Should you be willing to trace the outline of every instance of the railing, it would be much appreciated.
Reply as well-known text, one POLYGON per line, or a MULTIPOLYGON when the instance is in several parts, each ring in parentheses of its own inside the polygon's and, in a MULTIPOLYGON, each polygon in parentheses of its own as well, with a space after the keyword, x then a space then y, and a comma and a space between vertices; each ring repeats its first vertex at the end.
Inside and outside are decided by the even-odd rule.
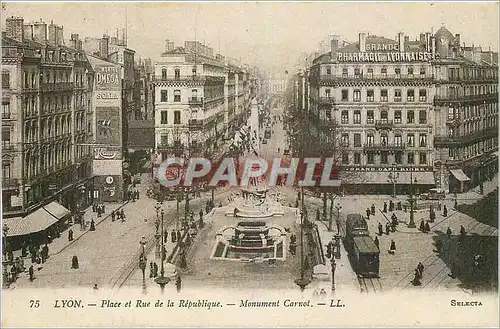
POLYGON ((435 103, 450 102, 458 102, 479 101, 483 101, 494 100, 498 99, 498 93, 489 93, 491 94, 471 95, 437 95, 433 98, 435 103))
POLYGON ((202 105, 203 103, 203 98, 201 97, 189 97, 188 99, 188 103, 191 104, 197 104, 202 105))
POLYGON ((393 120, 376 120, 375 123, 375 128, 378 129, 391 129, 393 126, 393 120))
POLYGON ((333 97, 319 97, 318 100, 319 103, 326 104, 332 104, 336 103, 336 99, 333 97))
POLYGON ((58 82, 54 83, 48 82, 50 83, 40 83, 40 87, 41 91, 49 91, 70 90, 74 89, 74 83, 72 82, 58 82))
POLYGON ((410 75, 385 74, 370 75, 366 74, 341 76, 335 75, 328 75, 322 74, 319 79, 323 81, 342 80, 355 80, 353 81, 360 80, 434 80, 434 75, 425 74, 425 75, 416 74, 410 75))
POLYGON ((365 149, 363 150, 380 151, 395 151, 399 150, 401 151, 405 149, 405 144, 403 143, 398 144, 394 143, 365 143, 363 147, 365 149))
POLYGON ((188 75, 184 75, 178 76, 172 75, 168 75, 166 76, 158 76, 154 79, 157 81, 164 81, 168 82, 173 81, 208 81, 221 82, 225 81, 225 77, 214 76, 210 76, 188 75))
POLYGON ((444 147, 448 146, 461 144, 466 143, 473 143, 483 138, 493 136, 498 134, 498 127, 490 127, 483 130, 459 136, 442 136, 436 135, 434 138, 434 146, 438 146, 444 147))

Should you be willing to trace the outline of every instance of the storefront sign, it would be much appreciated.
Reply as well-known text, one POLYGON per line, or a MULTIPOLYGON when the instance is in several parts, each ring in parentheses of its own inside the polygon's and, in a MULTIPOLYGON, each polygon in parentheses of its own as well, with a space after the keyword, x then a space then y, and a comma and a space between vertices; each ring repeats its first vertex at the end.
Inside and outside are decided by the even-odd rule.
POLYGON ((371 52, 380 51, 399 51, 399 44, 397 43, 372 43, 374 44, 367 43, 365 47, 366 49, 366 51, 373 51, 371 52))
POLYGON ((402 62, 423 61, 427 61, 435 59, 435 55, 431 53, 425 52, 359 52, 355 53, 337 53, 337 61, 342 62, 402 62))

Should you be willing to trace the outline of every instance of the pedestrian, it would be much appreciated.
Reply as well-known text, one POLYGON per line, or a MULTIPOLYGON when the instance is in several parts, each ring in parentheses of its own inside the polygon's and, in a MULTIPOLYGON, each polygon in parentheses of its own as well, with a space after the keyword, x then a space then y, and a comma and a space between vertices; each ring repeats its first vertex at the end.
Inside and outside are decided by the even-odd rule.
POLYGON ((178 230, 177 233, 177 241, 180 242, 182 238, 182 235, 180 230, 178 230))
POLYGON ((366 210, 366 214, 368 221, 370 217, 370 210, 368 207, 366 210))
POLYGON ((383 211, 385 213, 387 213, 387 202, 384 202, 383 211))
POLYGON ((451 236, 452 232, 450 227, 448 227, 446 233, 449 239, 450 237, 451 239, 451 236))
POLYGON ((426 222, 425 225, 425 233, 429 233, 431 230, 429 222, 426 222))
POLYGON ((386 235, 389 235, 390 231, 390 224, 388 223, 387 222, 385 227, 386 229, 386 235))
POLYGON ((378 226, 378 231, 380 237, 383 233, 383 227, 381 223, 379 221, 378 226))
POLYGON ((203 216, 203 211, 201 208, 199 214, 200 220, 202 220, 203 216))
POLYGON ((154 276, 154 266, 152 260, 150 263, 150 276, 148 277, 153 278, 154 276))
POLYGON ((177 239, 177 234, 175 228, 173 231, 172 229, 171 237, 171 241, 172 243, 176 243, 177 239))
POLYGON ((102 204, 102 212, 105 213, 105 204, 102 204))
POLYGON ((420 223, 420 225, 419 230, 423 232, 424 234, 425 232, 425 226, 423 218, 420 223))
POLYGON ((34 269, 32 264, 29 268, 28 273, 29 273, 29 277, 30 281, 33 281, 34 279, 34 269))
POLYGON ((431 207, 429 215, 429 220, 430 222, 434 222, 435 220, 435 212, 431 207))
POLYGON ((421 279, 423 276, 424 266, 420 261, 417 266, 417 268, 419 272, 419 278, 421 279))
POLYGON ((168 241, 168 230, 165 229, 164 232, 164 243, 167 243, 168 241))
POLYGON ((115 220, 115 212, 113 211, 111 213, 111 217, 113 223, 115 220))
POLYGON ((466 231, 463 225, 461 225, 460 228, 460 233, 461 237, 465 236, 466 235, 466 231))
POLYGON ((444 205, 443 208, 443 216, 446 217, 447 217, 448 212, 447 209, 446 205, 444 205))
POLYGON ((42 254, 44 254, 46 260, 47 259, 48 259, 49 252, 49 248, 47 244, 46 243, 42 249, 42 254))
POLYGON ((414 276, 414 278, 412 282, 414 286, 418 286, 421 285, 421 282, 419 277, 420 273, 419 275, 419 270, 417 269, 415 269, 414 276))
POLYGON ((153 263, 154 271, 154 277, 156 278, 158 275, 158 265, 155 263, 157 262, 153 263))
POLYGON ((121 222, 125 222, 125 214, 123 210, 123 208, 120 213, 121 221, 121 222))
POLYGON ((78 258, 75 254, 72 258, 72 263, 71 268, 74 269, 78 269, 79 267, 78 258))
POLYGON ((396 245, 394 240, 391 240, 390 249, 390 253, 393 254, 395 253, 396 249, 396 245))
POLYGON ((181 290, 182 284, 182 280, 180 276, 177 276, 176 282, 176 286, 177 292, 180 292, 181 290))
POLYGON ((375 215, 375 206, 373 203, 371 206, 371 215, 375 215))
POLYGON ((442 211, 441 210, 442 207, 441 202, 438 202, 438 203, 437 207, 438 211, 442 211))
POLYGON ((73 241, 73 230, 71 229, 69 229, 68 234, 68 241, 73 241))
POLYGON ((91 219, 90 226, 90 231, 95 231, 95 223, 93 219, 91 219))
POLYGON ((395 214, 394 212, 391 217, 391 221, 393 226, 397 226, 399 223, 396 215, 395 214))
POLYGON ((394 211, 394 204, 392 200, 390 200, 389 205, 389 210, 390 212, 394 211))
POLYGON ((93 204, 92 206, 92 210, 95 214, 97 210, 96 204, 93 204))
POLYGON ((379 240, 377 236, 375 236, 374 242, 378 249, 380 250, 379 244, 379 240))

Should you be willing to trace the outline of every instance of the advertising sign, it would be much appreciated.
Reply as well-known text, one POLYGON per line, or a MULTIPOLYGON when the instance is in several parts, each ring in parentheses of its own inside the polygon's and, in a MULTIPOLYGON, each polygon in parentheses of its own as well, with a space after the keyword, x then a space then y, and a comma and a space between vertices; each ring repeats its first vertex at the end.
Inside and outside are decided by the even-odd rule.
POLYGON ((113 175, 102 175, 104 176, 99 176, 95 178, 94 184, 94 188, 99 191, 99 195, 100 201, 105 202, 116 202, 121 200, 122 188, 122 180, 121 176, 113 175))
POLYGON ((95 147, 94 150, 94 160, 115 160, 122 159, 121 147, 95 147))
POLYGON ((96 132, 95 139, 97 144, 102 144, 112 146, 121 146, 121 142, 122 126, 121 122, 120 107, 96 107, 96 132))

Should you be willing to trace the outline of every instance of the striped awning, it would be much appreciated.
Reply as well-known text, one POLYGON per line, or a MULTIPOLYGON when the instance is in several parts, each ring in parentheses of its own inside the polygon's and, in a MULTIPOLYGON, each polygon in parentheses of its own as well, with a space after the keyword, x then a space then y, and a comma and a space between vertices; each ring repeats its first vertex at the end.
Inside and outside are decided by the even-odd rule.
POLYGON ((69 210, 55 201, 54 201, 49 204, 45 206, 41 207, 50 214, 58 219, 58 220, 63 218, 71 213, 70 210, 69 210))
POLYGON ((457 180, 463 182, 472 180, 462 171, 464 170, 461 169, 453 169, 449 171, 451 172, 451 173, 457 180))
POLYGON ((44 230, 56 223, 58 219, 50 214, 42 208, 32 213, 25 217, 7 218, 3 220, 4 225, 8 226, 7 236, 9 237, 26 235, 39 232, 44 230))

